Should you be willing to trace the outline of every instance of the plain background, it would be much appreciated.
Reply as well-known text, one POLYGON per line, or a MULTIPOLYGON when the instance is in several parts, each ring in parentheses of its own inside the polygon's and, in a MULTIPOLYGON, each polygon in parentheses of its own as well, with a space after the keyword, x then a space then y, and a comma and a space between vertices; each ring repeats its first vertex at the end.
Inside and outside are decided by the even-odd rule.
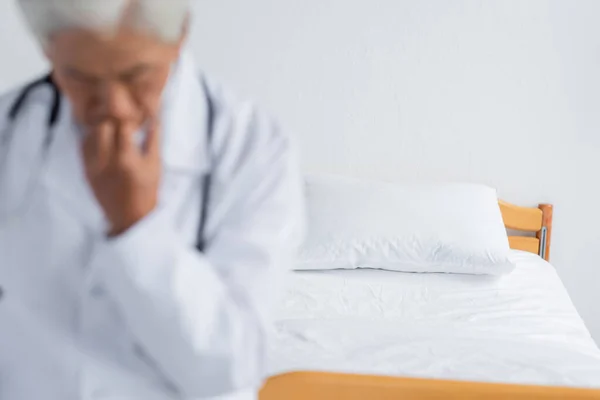
MULTIPOLYGON (((325 172, 392 181, 469 181, 493 185, 504 200, 528 206, 547 201, 555 205, 552 259, 576 305, 596 339, 600 343, 600 265, 600 214, 596 206, 600 198, 600 1, 588 0, 194 0, 195 16, 190 43, 203 69, 242 96, 255 99, 278 118, 294 135, 302 152, 306 172, 325 172)), ((47 66, 31 38, 21 25, 13 0, 0 0, 0 91, 12 87, 43 72, 47 66)))

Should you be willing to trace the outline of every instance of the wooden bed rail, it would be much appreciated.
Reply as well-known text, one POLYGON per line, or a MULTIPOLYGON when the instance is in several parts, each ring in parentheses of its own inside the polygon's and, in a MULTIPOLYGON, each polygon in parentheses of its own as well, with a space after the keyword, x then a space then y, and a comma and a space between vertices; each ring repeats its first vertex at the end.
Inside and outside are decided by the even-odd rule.
POLYGON ((478 383, 422 379, 312 372, 296 372, 273 377, 269 379, 259 396, 259 400, 435 400, 444 399, 465 400, 487 399, 496 400, 530 400, 534 399, 539 400, 561 399, 568 400, 600 399, 600 390, 536 386, 478 383))
POLYGON ((549 261, 552 228, 553 206, 549 204, 540 204, 537 208, 521 207, 502 201, 498 201, 506 229, 533 234, 536 236, 508 236, 510 248, 538 254, 547 261, 549 261))

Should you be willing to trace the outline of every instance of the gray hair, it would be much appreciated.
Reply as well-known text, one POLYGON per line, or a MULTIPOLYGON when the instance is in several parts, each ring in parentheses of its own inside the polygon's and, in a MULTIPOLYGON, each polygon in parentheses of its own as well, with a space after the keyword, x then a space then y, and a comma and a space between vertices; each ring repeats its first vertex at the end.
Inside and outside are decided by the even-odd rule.
POLYGON ((63 29, 70 28, 81 28, 102 31, 114 31, 126 21, 130 26, 141 31, 153 34, 167 42, 175 42, 181 37, 189 12, 189 0, 18 0, 26 20, 33 33, 44 46, 49 42, 51 35, 63 29))

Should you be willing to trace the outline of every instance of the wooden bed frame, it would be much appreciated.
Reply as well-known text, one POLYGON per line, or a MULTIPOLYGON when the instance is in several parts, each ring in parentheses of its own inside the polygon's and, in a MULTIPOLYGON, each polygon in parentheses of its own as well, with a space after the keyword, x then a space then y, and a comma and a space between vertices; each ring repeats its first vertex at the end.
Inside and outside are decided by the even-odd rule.
POLYGON ((549 204, 541 204, 536 208, 530 208, 517 206, 500 200, 499 204, 504 222, 505 226, 509 230, 522 232, 526 234, 535 234, 535 236, 508 236, 510 247, 513 249, 521 250, 537 254, 548 262, 550 257, 550 251, 552 227, 553 206, 549 204))
MULTIPOLYGON (((528 400, 568 399, 576 400, 591 399, 600 399, 600 390, 555 387, 484 383, 378 376, 345 374, 322 372, 294 372, 273 377, 267 381, 259 396, 260 400, 393 400, 400 399, 404 400, 463 399, 467 400, 484 399, 528 400)), ((511 248, 538 254, 545 260, 549 260, 551 239, 553 206, 549 204, 542 204, 535 208, 520 207, 500 200, 499 204, 506 229, 522 233, 526 236, 508 236, 511 248)))
POLYGON ((489 400, 548 400, 552 399, 571 400, 600 400, 600 390, 518 385, 496 384, 392 377, 312 372, 296 372, 271 378, 261 392, 259 400, 442 400, 477 400, 482 399, 489 400))

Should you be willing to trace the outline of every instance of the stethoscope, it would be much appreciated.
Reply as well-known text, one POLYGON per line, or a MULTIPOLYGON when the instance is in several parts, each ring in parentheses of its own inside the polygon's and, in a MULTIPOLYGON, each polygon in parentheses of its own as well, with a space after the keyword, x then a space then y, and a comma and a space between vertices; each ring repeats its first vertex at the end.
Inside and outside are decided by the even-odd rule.
MULTIPOLYGON (((55 129, 59 121, 61 102, 61 98, 60 93, 52 78, 51 73, 41 78, 32 82, 23 88, 9 109, 7 126, 0 134, 0 177, 8 161, 10 145, 13 141, 19 116, 25 107, 27 101, 32 93, 37 89, 44 86, 48 86, 52 92, 52 101, 50 110, 46 124, 46 132, 44 140, 42 144, 42 151, 38 166, 26 184, 24 199, 33 193, 36 185, 37 179, 45 164, 55 135, 55 129)), ((17 210, 6 210, 6 215, 2 215, 2 211, 0 209, 0 223, 7 222, 20 215, 20 207, 26 207, 26 201, 21 201, 17 203, 17 210)))
MULTIPOLYGON (((56 127, 59 121, 61 102, 61 95, 50 74, 49 74, 27 85, 19 94, 9 110, 7 127, 0 134, 0 180, 3 168, 8 160, 8 154, 16 129, 15 129, 18 118, 24 108, 29 97, 37 88, 47 85, 52 89, 53 98, 46 126, 46 132, 39 164, 26 185, 24 199, 33 194, 36 186, 37 180, 45 165, 55 136, 56 127)), ((211 188, 212 173, 210 172, 204 176, 202 184, 202 206, 198 231, 197 248, 200 252, 204 252, 206 244, 205 227, 208 214, 208 205, 211 188)), ((203 78, 202 83, 207 102, 207 146, 210 150, 215 122, 215 106, 208 87, 203 78)), ((21 214, 18 209, 14 211, 8 210, 4 217, 0 211, 0 225, 21 214)), ((26 201, 20 201, 17 206, 26 207, 26 201)))
POLYGON ((7 130, 9 131, 1 136, 5 138, 7 133, 10 138, 7 140, 11 140, 14 133, 14 129, 12 129, 29 96, 33 91, 42 86, 47 85, 51 88, 53 95, 52 107, 51 107, 47 123, 47 134, 44 145, 47 146, 52 142, 53 136, 53 129, 57 124, 59 117, 61 101, 60 93, 52 78, 52 74, 49 74, 29 84, 23 89, 10 108, 8 116, 9 122, 7 130))

